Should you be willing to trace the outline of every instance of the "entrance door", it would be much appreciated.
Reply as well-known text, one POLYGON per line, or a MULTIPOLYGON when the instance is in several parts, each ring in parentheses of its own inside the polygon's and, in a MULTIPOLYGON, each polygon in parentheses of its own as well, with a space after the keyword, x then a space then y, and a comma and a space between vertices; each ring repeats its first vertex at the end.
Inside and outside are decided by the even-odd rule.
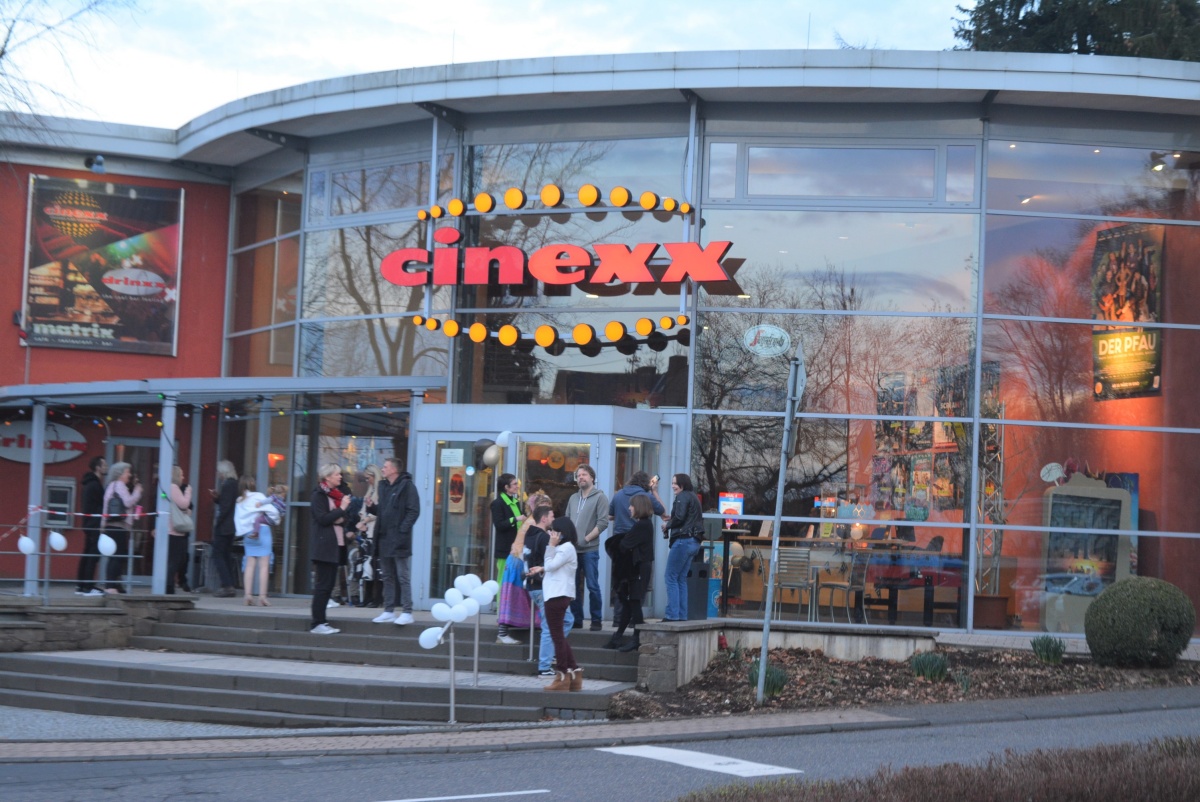
MULTIPOLYGON (((130 463, 134 480, 142 484, 142 496, 139 504, 143 509, 153 511, 156 504, 158 480, 159 439, 153 438, 142 438, 114 437, 109 442, 106 457, 110 466, 120 461, 130 463)), ((153 564, 155 517, 147 515, 136 517, 132 528, 130 542, 133 565, 128 578, 131 583, 149 585, 153 564)))
POLYGON ((579 464, 591 464, 591 444, 587 442, 561 442, 521 441, 517 464, 518 476, 521 480, 522 495, 526 498, 539 490, 549 496, 556 514, 563 512, 571 495, 576 491, 575 472, 579 464))

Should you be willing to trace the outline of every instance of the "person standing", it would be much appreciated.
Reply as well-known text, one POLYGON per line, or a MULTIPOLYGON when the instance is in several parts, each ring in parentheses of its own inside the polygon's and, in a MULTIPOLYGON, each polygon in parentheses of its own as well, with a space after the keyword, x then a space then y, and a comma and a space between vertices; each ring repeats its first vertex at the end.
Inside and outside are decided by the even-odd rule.
POLYGON ((667 596, 667 601, 664 621, 685 621, 688 616, 688 591, 686 579, 689 565, 700 548, 704 535, 704 530, 701 504, 695 492, 689 475, 680 472, 672 477, 671 486, 674 497, 671 515, 663 530, 669 537, 669 548, 664 579, 667 596))
POLYGON ((557 669, 554 681, 542 689, 546 691, 581 691, 583 687, 583 670, 577 663, 564 631, 564 621, 574 594, 577 557, 575 550, 576 530, 569 519, 561 518, 553 521, 549 530, 544 565, 533 570, 544 578, 542 583, 546 616, 545 626, 549 629, 557 660, 557 669))
POLYGON ((622 600, 622 613, 616 624, 617 630, 604 648, 616 648, 623 652, 636 651, 640 645, 640 632, 636 627, 643 623, 642 603, 653 572, 654 547, 653 542, 654 532, 651 520, 653 514, 652 499, 648 494, 637 494, 630 499, 629 514, 634 524, 620 541, 618 555, 614 563, 614 573, 616 577, 617 595, 622 600), (626 628, 631 625, 635 627, 633 636, 630 641, 622 645, 622 637, 626 628))
POLYGON ((233 597, 235 593, 233 574, 231 568, 231 551, 235 535, 234 512, 238 495, 238 473, 232 462, 228 460, 220 460, 217 465, 218 487, 210 492, 215 502, 216 509, 213 534, 211 563, 215 568, 220 587, 213 595, 217 597, 233 597))
POLYGON ((100 561, 99 540, 104 509, 104 496, 105 490, 103 479, 109 468, 104 456, 96 456, 89 463, 89 471, 83 475, 81 485, 81 499, 82 529, 85 535, 83 553, 78 563, 76 595, 83 596, 96 596, 103 595, 103 591, 96 587, 95 581, 97 568, 100 561))
POLYGON ((330 626, 327 621, 327 608, 341 560, 340 546, 344 541, 344 532, 341 526, 352 497, 344 494, 338 489, 343 481, 340 465, 326 464, 319 469, 320 484, 312 491, 310 510, 313 523, 310 534, 310 558, 313 564, 314 579, 311 612, 310 632, 314 634, 338 634, 340 630, 330 626))
POLYGON ((192 488, 184 480, 184 475, 181 466, 172 466, 172 483, 168 492, 168 498, 171 505, 166 584, 165 593, 174 595, 177 582, 185 592, 190 592, 187 582, 188 538, 194 527, 194 521, 190 512, 192 501, 192 488))
POLYGON ((235 530, 242 539, 245 551, 243 577, 245 605, 252 606, 256 603, 253 593, 256 577, 258 584, 257 603, 262 606, 270 606, 268 599, 269 569, 272 556, 272 541, 271 524, 278 524, 281 520, 279 508, 265 495, 256 491, 256 478, 245 475, 239 482, 239 496, 235 513, 235 530))
POLYGON ((657 494, 657 476, 650 478, 645 471, 636 471, 627 484, 615 493, 609 504, 609 518, 612 523, 613 533, 605 542, 605 549, 612 561, 612 569, 610 586, 613 610, 613 621, 615 627, 622 616, 622 601, 620 595, 615 592, 617 568, 621 538, 633 527, 634 521, 629 513, 630 503, 634 496, 645 495, 651 503, 653 515, 664 516, 665 508, 657 494))
POLYGON ((116 542, 116 550, 108 559, 106 571, 106 592, 112 594, 126 592, 120 585, 120 580, 125 568, 126 558, 129 552, 131 531, 134 520, 134 508, 141 499, 142 487, 140 483, 135 483, 132 489, 128 486, 132 479, 132 466, 127 462, 113 463, 108 472, 108 480, 103 499, 103 530, 116 542))
POLYGON ((525 568, 521 552, 514 552, 518 531, 527 518, 521 511, 520 482, 513 474, 505 473, 498 478, 499 493, 490 506, 491 518, 494 531, 493 556, 496 562, 496 576, 501 588, 497 616, 497 642, 512 646, 520 642, 511 635, 511 628, 527 626, 529 614, 528 596, 521 585, 525 572, 525 568))
POLYGON ((378 488, 376 509, 366 511, 376 515, 375 537, 383 583, 384 611, 373 619, 374 624, 392 622, 398 625, 412 624, 411 564, 413 527, 420 514, 419 497, 410 473, 402 471, 400 460, 394 456, 385 460, 381 471, 383 479, 378 488), (401 609, 399 614, 394 613, 398 602, 401 609))
MULTIPOLYGON (((526 533, 524 554, 527 567, 526 586, 531 602, 541 616, 542 622, 538 667, 540 677, 553 678, 556 672, 551 667, 555 660, 556 650, 546 616, 544 600, 542 571, 549 539, 548 529, 553 519, 553 509, 547 503, 536 506, 531 516, 533 522, 526 533)), ((574 617, 568 606, 562 621, 563 637, 567 636, 574 623, 574 617)))
POLYGON ((605 494, 595 486, 595 470, 589 464, 582 464, 576 469, 575 477, 579 490, 568 499, 566 517, 572 521, 579 536, 576 548, 578 561, 576 584, 576 595, 571 606, 572 618, 582 624, 584 613, 582 588, 586 585, 591 623, 590 631, 602 630, 603 607, 599 579, 600 540, 609 523, 606 512, 608 501, 605 494))

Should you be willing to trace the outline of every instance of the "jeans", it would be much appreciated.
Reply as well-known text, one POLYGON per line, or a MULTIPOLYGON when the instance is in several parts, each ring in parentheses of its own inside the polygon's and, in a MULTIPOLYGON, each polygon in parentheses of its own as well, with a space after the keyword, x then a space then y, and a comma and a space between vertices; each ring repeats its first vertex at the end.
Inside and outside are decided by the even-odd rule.
POLYGON ((412 613, 411 578, 411 556, 405 557, 380 557, 380 566, 383 582, 384 610, 388 612, 394 612, 397 602, 397 586, 399 586, 399 604, 403 613, 412 613))
POLYGON ((114 589, 121 585, 121 578, 125 573, 128 567, 128 557, 130 545, 130 531, 110 526, 105 533, 116 543, 116 551, 108 559, 105 570, 107 586, 114 589))
POLYGON ((82 556, 79 561, 77 576, 77 590, 85 592, 95 588, 96 572, 101 559, 101 555, 98 546, 100 530, 93 528, 84 528, 85 542, 82 556))
MULTIPOLYGON (((586 585, 590 618, 593 623, 600 624, 603 618, 602 599, 599 581, 599 565, 600 553, 598 549, 587 552, 578 553, 578 562, 577 577, 581 575, 586 585)), ((583 593, 578 593, 571 605, 571 610, 576 621, 582 622, 584 618, 583 593)))
POLYGON ((560 672, 578 668, 570 645, 565 636, 564 627, 564 620, 571 601, 568 597, 561 596, 550 599, 545 605, 546 614, 544 630, 549 630, 558 657, 556 669, 560 672))
POLYGON ((667 597, 665 618, 673 620, 686 620, 688 616, 688 598, 687 577, 688 569, 700 547, 699 541, 692 537, 682 537, 673 542, 669 549, 664 578, 667 597))
MULTIPOLYGON (((532 604, 535 605, 543 620, 539 650, 539 658, 538 665, 539 671, 549 671, 555 656, 555 647, 546 615, 543 590, 530 590, 529 594, 532 604)), ((569 605, 564 614, 562 625, 564 639, 569 633, 575 620, 569 605)))

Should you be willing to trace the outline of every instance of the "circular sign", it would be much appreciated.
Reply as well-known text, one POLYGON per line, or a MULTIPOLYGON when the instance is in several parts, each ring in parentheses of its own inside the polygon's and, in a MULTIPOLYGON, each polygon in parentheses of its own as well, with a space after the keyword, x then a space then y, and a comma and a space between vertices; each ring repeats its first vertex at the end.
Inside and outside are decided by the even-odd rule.
POLYGON ((565 463, 565 456, 559 451, 551 451, 547 457, 547 463, 550 468, 557 470, 562 468, 565 463))
POLYGON ((743 336, 743 348, 752 354, 762 357, 770 357, 789 353, 791 349, 791 341, 789 333, 781 328, 767 324, 760 324, 747 329, 743 336))
MULTIPOLYGON (((84 436, 77 431, 65 425, 56 423, 47 423, 45 429, 43 456, 43 463, 57 463, 69 461, 86 453, 88 444, 84 436)), ((9 425, 0 427, 0 458, 23 463, 32 463, 32 423, 28 421, 13 421, 9 425)))

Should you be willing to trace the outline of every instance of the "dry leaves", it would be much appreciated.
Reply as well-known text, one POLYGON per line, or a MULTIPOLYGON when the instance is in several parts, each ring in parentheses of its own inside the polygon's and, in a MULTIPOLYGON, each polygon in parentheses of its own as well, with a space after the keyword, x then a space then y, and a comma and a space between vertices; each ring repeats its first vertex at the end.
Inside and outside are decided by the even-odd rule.
MULTIPOLYGON (((932 682, 915 676, 907 663, 867 658, 853 663, 827 658, 822 652, 797 649, 772 649, 769 660, 785 670, 789 678, 781 695, 765 701, 762 712, 1008 698, 1162 686, 1200 685, 1200 665, 1179 662, 1173 669, 1118 669, 1101 667, 1084 658, 1066 658, 1061 666, 1044 665, 1030 652, 941 649, 948 659, 951 675, 944 681, 932 682)), ((611 719, 639 719, 743 713, 755 710, 756 688, 748 684, 749 666, 759 652, 725 652, 714 658, 704 672, 679 691, 662 695, 630 690, 613 697, 608 714, 611 719)))

